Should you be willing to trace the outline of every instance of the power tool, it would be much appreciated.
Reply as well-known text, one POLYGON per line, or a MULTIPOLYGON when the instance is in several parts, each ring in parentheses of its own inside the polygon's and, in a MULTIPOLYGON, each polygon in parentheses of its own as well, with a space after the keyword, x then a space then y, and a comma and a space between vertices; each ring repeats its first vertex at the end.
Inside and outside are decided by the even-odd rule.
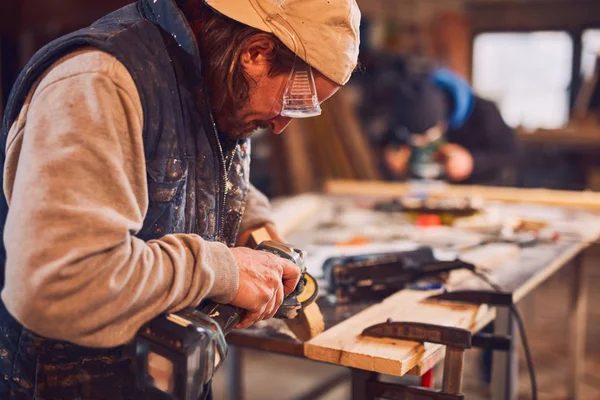
POLYGON ((424 146, 412 146, 411 155, 409 159, 409 170, 412 176, 418 179, 434 180, 443 178, 445 171, 445 165, 436 158, 440 149, 445 142, 444 138, 442 137, 424 146))
POLYGON ((360 301, 380 300, 394 293, 404 289, 410 284, 422 278, 439 276, 444 273, 459 269, 475 270, 475 266, 460 260, 446 261, 440 261, 435 257, 432 247, 422 247, 415 250, 407 251, 332 257, 326 260, 323 268, 329 287, 329 292, 335 295, 335 303, 342 304, 360 301))
MULTIPOLYGON (((214 303, 209 301, 196 308, 188 308, 176 313, 162 315, 148 323, 140 329, 135 341, 138 386, 147 393, 166 400, 199 400, 204 393, 209 382, 226 357, 228 349, 225 337, 239 322, 245 310, 234 306, 214 303)), ((318 294, 318 287, 315 279, 307 273, 304 263, 305 253, 289 245, 275 241, 266 241, 259 244, 255 250, 268 252, 294 262, 299 268, 302 274, 295 290, 286 297, 274 317, 281 319, 294 319, 301 313, 303 308, 314 302, 318 294)))

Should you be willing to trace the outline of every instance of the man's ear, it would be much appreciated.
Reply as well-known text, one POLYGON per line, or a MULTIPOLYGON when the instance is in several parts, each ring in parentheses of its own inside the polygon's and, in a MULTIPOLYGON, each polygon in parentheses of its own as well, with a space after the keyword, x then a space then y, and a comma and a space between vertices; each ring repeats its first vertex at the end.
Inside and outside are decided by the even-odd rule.
POLYGON ((274 50, 275 44, 272 38, 267 34, 256 34, 250 38, 245 42, 244 47, 240 56, 240 62, 246 73, 253 77, 256 77, 268 73, 274 54, 274 50))

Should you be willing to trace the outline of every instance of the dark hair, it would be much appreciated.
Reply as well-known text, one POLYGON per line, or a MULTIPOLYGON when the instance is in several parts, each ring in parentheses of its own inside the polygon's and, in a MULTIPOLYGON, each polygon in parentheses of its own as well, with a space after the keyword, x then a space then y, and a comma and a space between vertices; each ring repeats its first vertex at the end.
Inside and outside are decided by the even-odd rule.
POLYGON ((209 91, 212 109, 218 113, 232 113, 237 109, 243 107, 248 100, 250 87, 247 76, 240 62, 240 56, 247 41, 257 34, 268 34, 274 42, 273 58, 269 74, 274 75, 290 72, 296 55, 284 45, 278 38, 273 35, 235 21, 215 11, 205 4, 203 0, 179 0, 180 6, 189 22, 197 39, 202 60, 202 74, 209 91))

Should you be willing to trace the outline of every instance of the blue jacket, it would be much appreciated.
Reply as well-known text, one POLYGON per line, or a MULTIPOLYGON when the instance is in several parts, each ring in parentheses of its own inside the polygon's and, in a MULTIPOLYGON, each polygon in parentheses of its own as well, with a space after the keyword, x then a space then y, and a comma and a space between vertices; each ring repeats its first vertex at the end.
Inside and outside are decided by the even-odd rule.
MULTIPOLYGON (((249 140, 238 142, 221 139, 214 123, 205 86, 200 75, 201 65, 197 42, 184 16, 173 0, 141 0, 106 16, 89 27, 57 39, 36 53, 18 78, 7 104, 0 137, 2 153, 6 147, 7 135, 36 80, 56 61, 76 49, 92 46, 111 54, 124 64, 135 82, 143 108, 143 135, 149 195, 149 206, 142 230, 136 234, 145 241, 173 233, 195 233, 210 241, 220 241, 230 246, 235 243, 244 209, 249 183, 249 140)), ((0 399, 130 399, 145 399, 146 395, 137 391, 135 384, 135 362, 125 347, 106 349, 83 348, 70 343, 43 338, 20 325, 0 302, 0 399)), ((6 199, 0 194, 0 228, 4 227, 8 210, 6 199)), ((5 251, 3 243, 0 249, 0 276, 4 276, 5 251)))

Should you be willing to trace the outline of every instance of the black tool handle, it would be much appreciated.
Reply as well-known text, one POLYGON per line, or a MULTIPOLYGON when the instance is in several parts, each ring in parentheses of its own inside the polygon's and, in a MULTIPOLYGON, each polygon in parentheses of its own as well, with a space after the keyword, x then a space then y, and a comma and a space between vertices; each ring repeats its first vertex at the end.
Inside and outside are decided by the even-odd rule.
POLYGON ((323 268, 326 270, 340 266, 349 269, 353 268, 372 267, 376 267, 384 265, 393 265, 398 268, 415 269, 424 264, 434 263, 437 261, 434 255, 433 250, 429 247, 422 247, 415 250, 409 251, 364 254, 349 256, 337 256, 328 258, 324 263, 323 268))
POLYGON ((425 276, 438 275, 441 273, 449 272, 460 269, 475 270, 475 265, 459 260, 454 260, 452 261, 438 261, 431 263, 422 265, 416 273, 418 275, 425 276))
POLYGON ((239 322, 245 310, 229 304, 220 304, 212 301, 208 301, 200 306, 197 310, 213 319, 220 327, 224 335, 229 334, 239 322))
POLYGON ((367 328, 362 332, 362 336, 397 339, 410 341, 435 343, 449 346, 461 349, 468 349, 472 347, 471 336, 471 332, 465 329, 436 325, 413 322, 395 322, 388 320, 387 322, 374 325, 367 328))
POLYGON ((485 304, 495 306, 509 306, 514 305, 513 294, 509 292, 500 292, 485 290, 460 290, 462 291, 447 292, 432 296, 427 298, 427 300, 432 300, 463 303, 479 305, 485 304))

